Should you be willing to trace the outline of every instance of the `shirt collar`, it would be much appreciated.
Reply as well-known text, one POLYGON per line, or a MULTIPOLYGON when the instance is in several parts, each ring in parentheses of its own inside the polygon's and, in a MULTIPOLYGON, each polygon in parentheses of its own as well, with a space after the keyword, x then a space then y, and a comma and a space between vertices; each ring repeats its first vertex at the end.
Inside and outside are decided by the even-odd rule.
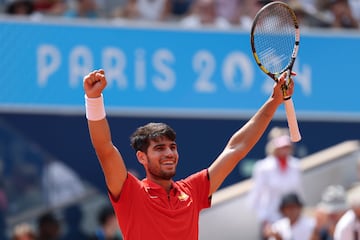
MULTIPOLYGON (((143 185, 146 191, 148 192, 149 190, 158 192, 162 192, 166 194, 167 194, 164 188, 158 184, 146 178, 142 180, 143 185)), ((171 182, 171 187, 170 194, 173 193, 175 194, 180 191, 180 190, 177 185, 172 179, 171 182)))

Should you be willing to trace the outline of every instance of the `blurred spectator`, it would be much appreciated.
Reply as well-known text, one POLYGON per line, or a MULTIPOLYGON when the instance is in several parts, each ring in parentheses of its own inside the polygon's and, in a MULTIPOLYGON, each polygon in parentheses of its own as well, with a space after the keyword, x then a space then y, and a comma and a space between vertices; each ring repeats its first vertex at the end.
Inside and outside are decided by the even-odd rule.
POLYGON ((168 19, 170 14, 171 7, 170 4, 170 0, 137 0, 138 11, 139 11, 141 20, 144 20, 163 21, 168 19))
POLYGON ((242 5, 242 0, 216 0, 217 10, 217 15, 224 18, 230 23, 234 25, 238 25, 240 21, 240 17, 242 5))
POLYGON ((207 26, 221 28, 230 28, 231 26, 230 22, 229 22, 223 17, 218 15, 217 12, 216 4, 215 0, 195 0, 191 10, 190 15, 187 16, 183 18, 180 22, 181 25, 185 27, 192 28, 198 28, 202 26, 207 26))
POLYGON ((38 168, 32 163, 26 161, 18 160, 17 161, 14 157, 13 161, 16 162, 12 170, 7 181, 7 195, 8 199, 9 209, 14 212, 21 212, 25 210, 33 207, 42 203, 41 194, 39 174, 40 172, 38 168))
POLYGON ((64 209, 64 218, 67 229, 66 233, 62 239, 63 240, 85 240, 89 239, 89 238, 82 228, 83 213, 81 208, 78 204, 74 204, 64 209))
POLYGON ((89 239, 94 240, 122 240, 122 238, 121 234, 113 208, 110 206, 104 206, 101 210, 98 215, 98 222, 99 226, 96 230, 92 237, 89 239))
POLYGON ((334 18, 332 23, 332 27, 339 28, 359 28, 359 24, 355 18, 354 17, 352 11, 348 2, 348 0, 329 0, 329 7, 332 14, 334 18))
POLYGON ((312 26, 316 26, 320 25, 319 22, 319 20, 314 16, 315 12, 314 8, 313 10, 309 10, 304 7, 301 0, 290 0, 288 3, 289 5, 294 11, 296 15, 300 28, 301 29, 307 28, 312 26))
POLYGON ((57 207, 75 200, 84 196, 86 192, 85 187, 77 173, 75 172, 60 161, 48 157, 45 164, 42 176, 42 183, 45 200, 50 207, 57 207))
POLYGON ((61 226, 60 222, 54 214, 50 212, 49 212, 39 216, 37 223, 38 223, 38 229, 37 227, 38 235, 38 240, 60 240, 61 238, 61 226))
POLYGON ((346 212, 340 219, 336 225, 335 230, 334 236, 334 240, 356 240, 360 239, 360 188, 353 188, 348 191, 347 200, 350 209, 346 211, 346 212))
POLYGON ((303 202, 301 201, 296 193, 290 193, 283 196, 280 205, 280 210, 283 216, 280 220, 278 220, 265 230, 265 236, 270 240, 312 240, 315 234, 315 219, 304 215, 303 210, 303 202))
POLYGON ((6 5, 5 12, 6 14, 17 15, 30 15, 34 13, 34 5, 32 0, 12 0, 6 5))
POLYGON ((348 206, 346 200, 346 192, 343 186, 339 185, 329 185, 325 190, 322 195, 321 202, 316 207, 315 212, 315 216, 317 223, 317 240, 333 240, 334 232, 336 224, 339 220, 348 209, 348 206))
POLYGON ((359 24, 360 20, 360 1, 358 0, 348 0, 349 2, 350 7, 352 11, 352 13, 355 19, 356 19, 359 24))
POLYGON ((171 4, 171 10, 170 10, 172 17, 172 18, 179 19, 183 18, 184 17, 188 14, 189 14, 192 4, 194 0, 171 0, 170 6, 171 4))
POLYGON ((169 19, 171 14, 171 4, 170 0, 128 0, 126 4, 115 12, 114 17, 118 17, 122 18, 138 20, 151 21, 164 21, 169 19))
POLYGON ((11 240, 35 240, 37 239, 36 232, 32 227, 30 224, 24 223, 22 223, 15 226, 11 234, 11 240))
POLYGON ((65 12, 67 8, 67 3, 64 1, 66 0, 33 0, 34 6, 34 11, 38 13, 40 13, 44 15, 57 16, 61 16, 65 12))
POLYGON ((300 26, 301 30, 302 29, 310 27, 329 27, 329 21, 315 6, 315 5, 311 7, 304 5, 303 4, 301 0, 289 0, 289 5, 294 9, 295 13, 297 16, 300 26))
POLYGON ((139 17, 139 13, 137 7, 137 0, 127 0, 127 2, 125 4, 118 7, 114 9, 114 10, 111 14, 113 17, 118 18, 134 19, 138 19, 139 17))
POLYGON ((240 27, 241 27, 247 30, 250 30, 254 19, 257 13, 262 7, 271 2, 273 1, 271 0, 243 0, 244 2, 242 12, 240 15, 240 19, 239 21, 240 27))
POLYGON ((302 179, 302 173, 299 165, 299 161, 296 157, 292 156, 293 150, 293 146, 290 140, 288 129, 284 128, 275 127, 270 130, 268 137, 268 142, 266 146, 266 158, 258 161, 255 163, 252 176, 253 182, 253 186, 250 191, 248 200, 251 206, 256 212, 261 228, 261 233, 270 225, 281 218, 281 213, 279 212, 279 208, 282 197, 289 193, 296 193, 302 200, 304 197, 304 193, 302 179))
POLYGON ((97 7, 96 1, 94 0, 76 0, 75 5, 73 8, 69 8, 64 14, 65 17, 76 18, 92 18, 90 19, 98 18, 100 15, 100 11, 97 7))
POLYGON ((319 10, 323 11, 328 20, 329 27, 338 28, 343 28, 354 29, 359 28, 359 24, 357 20, 356 20, 354 16, 351 8, 349 4, 348 0, 319 0, 318 4, 319 8, 319 10))
MULTIPOLYGON (((300 5, 304 8, 304 10, 310 14, 316 14, 318 11, 317 7, 317 3, 316 0, 296 0, 294 1, 298 1, 300 5)), ((292 1, 294 0, 290 0, 290 2, 292 1)))

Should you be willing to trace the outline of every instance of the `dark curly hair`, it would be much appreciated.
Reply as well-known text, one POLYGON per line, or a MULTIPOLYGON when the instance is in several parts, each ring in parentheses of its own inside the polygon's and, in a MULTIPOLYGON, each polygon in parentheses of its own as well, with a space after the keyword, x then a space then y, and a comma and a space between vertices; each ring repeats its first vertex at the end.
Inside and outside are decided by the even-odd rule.
POLYGON ((139 151, 146 152, 150 144, 150 141, 156 141, 162 138, 165 138, 175 142, 176 138, 176 133, 171 127, 164 123, 156 123, 152 122, 147 124, 136 129, 136 131, 131 135, 130 139, 131 145, 135 151, 139 151))

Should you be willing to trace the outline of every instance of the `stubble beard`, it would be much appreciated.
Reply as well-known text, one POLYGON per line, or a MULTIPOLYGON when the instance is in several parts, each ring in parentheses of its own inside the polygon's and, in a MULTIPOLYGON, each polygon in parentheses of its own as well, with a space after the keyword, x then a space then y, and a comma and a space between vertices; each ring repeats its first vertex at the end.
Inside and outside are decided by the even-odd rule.
POLYGON ((170 180, 175 176, 176 172, 176 170, 170 172, 166 172, 162 170, 160 170, 157 172, 152 171, 149 169, 150 170, 149 172, 155 177, 159 179, 166 180, 170 180))
POLYGON ((154 178, 164 180, 171 180, 176 174, 176 169, 175 169, 172 171, 165 171, 161 169, 153 169, 149 164, 148 168, 149 174, 151 174, 154 178))

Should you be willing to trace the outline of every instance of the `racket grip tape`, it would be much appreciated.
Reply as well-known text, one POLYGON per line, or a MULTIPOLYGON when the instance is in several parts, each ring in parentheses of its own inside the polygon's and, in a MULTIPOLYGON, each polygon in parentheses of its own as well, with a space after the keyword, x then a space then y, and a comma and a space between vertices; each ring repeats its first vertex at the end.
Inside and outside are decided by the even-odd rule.
POLYGON ((299 129, 294 106, 292 99, 291 98, 289 99, 284 101, 285 108, 288 125, 290 134, 291 141, 293 142, 297 142, 301 140, 301 135, 299 129))

